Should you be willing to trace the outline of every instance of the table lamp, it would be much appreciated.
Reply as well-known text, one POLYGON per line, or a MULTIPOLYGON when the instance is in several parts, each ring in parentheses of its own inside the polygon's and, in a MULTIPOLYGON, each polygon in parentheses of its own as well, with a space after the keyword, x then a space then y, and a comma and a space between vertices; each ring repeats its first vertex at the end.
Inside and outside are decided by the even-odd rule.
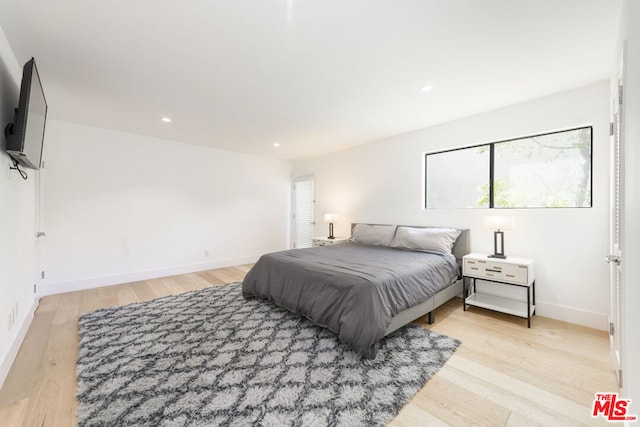
POLYGON ((510 230, 514 229, 514 216, 485 216, 483 219, 483 224, 485 229, 494 230, 494 254, 488 256, 491 258, 497 258, 504 259, 507 257, 504 253, 504 231, 510 230))
POLYGON ((324 222, 329 223, 329 234, 328 239, 335 239, 334 235, 333 226, 333 222, 337 220, 337 214, 333 213, 325 213, 324 216, 324 222))

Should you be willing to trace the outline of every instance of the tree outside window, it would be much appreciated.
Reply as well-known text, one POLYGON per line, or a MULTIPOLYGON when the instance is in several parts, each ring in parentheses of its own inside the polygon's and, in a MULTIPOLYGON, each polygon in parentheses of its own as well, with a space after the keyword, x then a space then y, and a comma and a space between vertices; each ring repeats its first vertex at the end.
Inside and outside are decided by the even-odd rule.
POLYGON ((450 151, 427 154, 425 166, 426 192, 426 208, 538 208, 591 207, 592 169, 592 126, 521 138, 450 151), (472 202, 459 199, 461 194, 476 194, 477 198, 472 202), (454 165, 452 157, 461 162, 454 165), (473 185, 472 191, 465 185, 473 185), (457 173, 463 176, 452 177, 457 173))

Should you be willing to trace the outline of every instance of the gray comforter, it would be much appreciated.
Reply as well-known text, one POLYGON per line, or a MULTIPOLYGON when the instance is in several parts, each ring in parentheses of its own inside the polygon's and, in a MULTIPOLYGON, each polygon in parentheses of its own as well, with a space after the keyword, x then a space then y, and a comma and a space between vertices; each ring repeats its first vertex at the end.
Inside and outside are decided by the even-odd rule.
POLYGON ((452 255, 418 252, 382 247, 345 243, 321 247, 289 250, 263 255, 245 277, 242 286, 244 298, 257 297, 272 301, 279 306, 303 315, 316 324, 332 331, 365 358, 375 358, 381 340, 393 316, 401 311, 425 301, 437 292, 455 282, 458 275, 458 267, 452 255))

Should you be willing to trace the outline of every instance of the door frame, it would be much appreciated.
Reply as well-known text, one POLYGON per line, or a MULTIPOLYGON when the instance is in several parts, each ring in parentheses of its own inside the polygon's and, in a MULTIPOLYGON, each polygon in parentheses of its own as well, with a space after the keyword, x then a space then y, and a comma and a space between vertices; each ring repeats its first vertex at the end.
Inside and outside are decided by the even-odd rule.
POLYGON ((291 248, 296 248, 297 234, 296 207, 296 189, 295 187, 297 183, 311 181, 312 207, 312 220, 311 224, 312 228, 312 234, 315 227, 315 192, 316 188, 315 181, 315 175, 307 175, 294 178, 292 185, 292 201, 291 206, 292 210, 291 215, 292 232, 291 233, 292 239, 290 243, 291 248))
POLYGON ((626 61, 626 41, 622 47, 619 66, 611 96, 612 101, 610 143, 611 147, 610 156, 610 212, 609 229, 610 241, 609 254, 606 258, 609 264, 610 276, 610 305, 609 328, 611 363, 617 377, 619 387, 622 388, 622 374, 624 363, 623 357, 624 331, 621 321, 624 308, 624 302, 621 296, 624 291, 624 267, 622 249, 624 242, 625 229, 624 206, 624 155, 625 149, 624 126, 624 98, 625 76, 624 69, 626 61))

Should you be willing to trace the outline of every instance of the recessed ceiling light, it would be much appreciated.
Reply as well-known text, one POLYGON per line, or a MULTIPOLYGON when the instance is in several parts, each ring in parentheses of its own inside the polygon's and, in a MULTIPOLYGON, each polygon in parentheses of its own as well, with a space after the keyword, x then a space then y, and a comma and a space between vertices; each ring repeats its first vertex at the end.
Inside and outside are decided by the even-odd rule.
POLYGON ((424 86, 420 88, 420 91, 423 92, 428 92, 432 91, 433 87, 429 85, 425 86, 424 86))
POLYGON ((276 147, 280 147, 280 143, 276 143, 278 142, 272 144, 274 145, 272 146, 276 147))
POLYGON ((170 123, 172 121, 171 118, 167 117, 162 117, 161 120, 166 123, 170 123))

